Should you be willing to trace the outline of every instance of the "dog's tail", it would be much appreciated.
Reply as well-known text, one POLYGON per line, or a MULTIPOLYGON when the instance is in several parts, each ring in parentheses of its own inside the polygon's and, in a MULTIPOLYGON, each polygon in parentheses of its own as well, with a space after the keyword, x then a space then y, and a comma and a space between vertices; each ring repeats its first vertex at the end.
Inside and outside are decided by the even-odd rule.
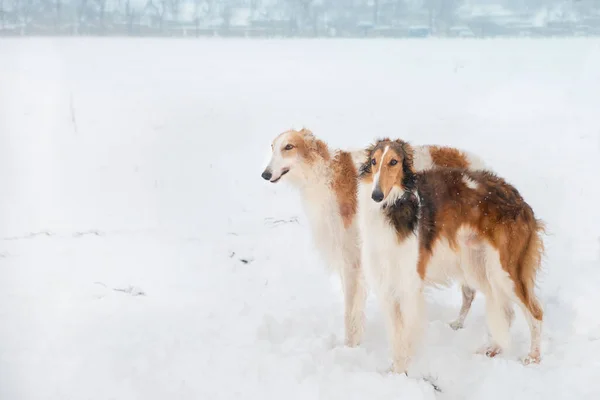
POLYGON ((529 238, 524 248, 519 261, 517 281, 515 289, 517 295, 532 315, 537 320, 542 320, 543 316, 543 311, 537 298, 534 292, 535 288, 536 276, 541 266, 544 250, 544 246, 542 236, 545 232, 545 225, 543 221, 533 218, 532 227, 529 238))
POLYGON ((363 148, 364 149, 359 149, 349 150, 349 152, 352 158, 353 163, 357 171, 359 170, 362 165, 366 162, 367 157, 369 153, 367 149, 363 148))
POLYGON ((471 152, 467 151, 462 151, 462 153, 466 159, 469 165, 468 168, 471 170, 490 170, 489 166, 477 155, 471 152))

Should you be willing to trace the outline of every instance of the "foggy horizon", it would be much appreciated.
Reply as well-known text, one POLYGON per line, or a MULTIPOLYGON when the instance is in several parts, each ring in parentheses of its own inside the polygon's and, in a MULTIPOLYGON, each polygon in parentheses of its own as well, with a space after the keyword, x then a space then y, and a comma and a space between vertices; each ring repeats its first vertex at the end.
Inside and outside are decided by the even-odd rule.
POLYGON ((114 36, 281 37, 386 37, 409 38, 440 37, 478 38, 493 37, 547 37, 600 36, 600 0, 472 0, 221 0, 0 0, 0 36, 114 36))

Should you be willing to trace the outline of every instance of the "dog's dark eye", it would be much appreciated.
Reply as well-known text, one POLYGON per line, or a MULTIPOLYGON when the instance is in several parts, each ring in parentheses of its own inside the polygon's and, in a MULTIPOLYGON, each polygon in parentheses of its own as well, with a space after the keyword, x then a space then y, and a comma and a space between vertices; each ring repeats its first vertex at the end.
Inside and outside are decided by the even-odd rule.
POLYGON ((287 144, 284 148, 284 150, 289 150, 293 149, 294 146, 290 144, 287 144))
POLYGON ((391 166, 395 166, 397 164, 397 160, 396 159, 392 159, 390 162, 390 163, 391 166))
POLYGON ((373 157, 373 159, 371 159, 371 163, 372 165, 376 165, 376 161, 373 157))

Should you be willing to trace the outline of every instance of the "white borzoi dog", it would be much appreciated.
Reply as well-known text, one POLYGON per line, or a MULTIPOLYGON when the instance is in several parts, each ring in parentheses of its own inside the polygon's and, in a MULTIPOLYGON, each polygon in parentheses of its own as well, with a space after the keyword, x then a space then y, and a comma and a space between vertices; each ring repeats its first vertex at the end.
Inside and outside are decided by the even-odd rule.
MULTIPOLYGON (((361 249, 358 223, 356 219, 357 212, 358 168, 364 161, 367 154, 364 149, 350 152, 330 149, 324 142, 318 139, 308 129, 284 131, 273 140, 271 160, 262 174, 264 179, 274 183, 283 178, 298 188, 300 191, 316 245, 329 267, 340 275, 345 299, 345 345, 353 347, 360 343, 364 330, 364 311, 366 296, 366 290, 361 261, 361 249)), ((480 168, 483 164, 478 158, 470 154, 451 148, 435 146, 415 147, 415 169, 424 170, 435 166, 480 168)), ((462 287, 463 301, 458 319, 450 324, 455 329, 462 327, 476 292, 465 285, 462 287)))
POLYGON ((425 284, 446 285, 454 280, 482 292, 486 299, 486 314, 492 342, 478 351, 492 357, 499 354, 509 343, 509 328, 514 316, 512 304, 517 303, 523 310, 530 327, 531 345, 529 355, 522 361, 526 364, 540 362, 540 339, 543 313, 534 291, 536 272, 539 268, 543 251, 543 243, 540 235, 543 230, 543 223, 536 219, 533 211, 515 188, 489 171, 460 168, 435 168, 417 173, 413 157, 419 158, 418 151, 404 141, 384 139, 371 147, 359 174, 359 203, 358 219, 362 238, 363 264, 370 277, 387 319, 393 359, 393 372, 405 372, 421 336, 424 323, 424 308, 423 289, 425 284))

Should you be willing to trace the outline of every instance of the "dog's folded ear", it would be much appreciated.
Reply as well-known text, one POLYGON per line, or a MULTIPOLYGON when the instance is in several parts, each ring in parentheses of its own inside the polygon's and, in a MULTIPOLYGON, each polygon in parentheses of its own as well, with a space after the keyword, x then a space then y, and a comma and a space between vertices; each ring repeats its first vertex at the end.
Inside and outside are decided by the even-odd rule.
POLYGON ((315 137, 312 131, 304 127, 299 131, 297 131, 301 134, 305 136, 315 137))

